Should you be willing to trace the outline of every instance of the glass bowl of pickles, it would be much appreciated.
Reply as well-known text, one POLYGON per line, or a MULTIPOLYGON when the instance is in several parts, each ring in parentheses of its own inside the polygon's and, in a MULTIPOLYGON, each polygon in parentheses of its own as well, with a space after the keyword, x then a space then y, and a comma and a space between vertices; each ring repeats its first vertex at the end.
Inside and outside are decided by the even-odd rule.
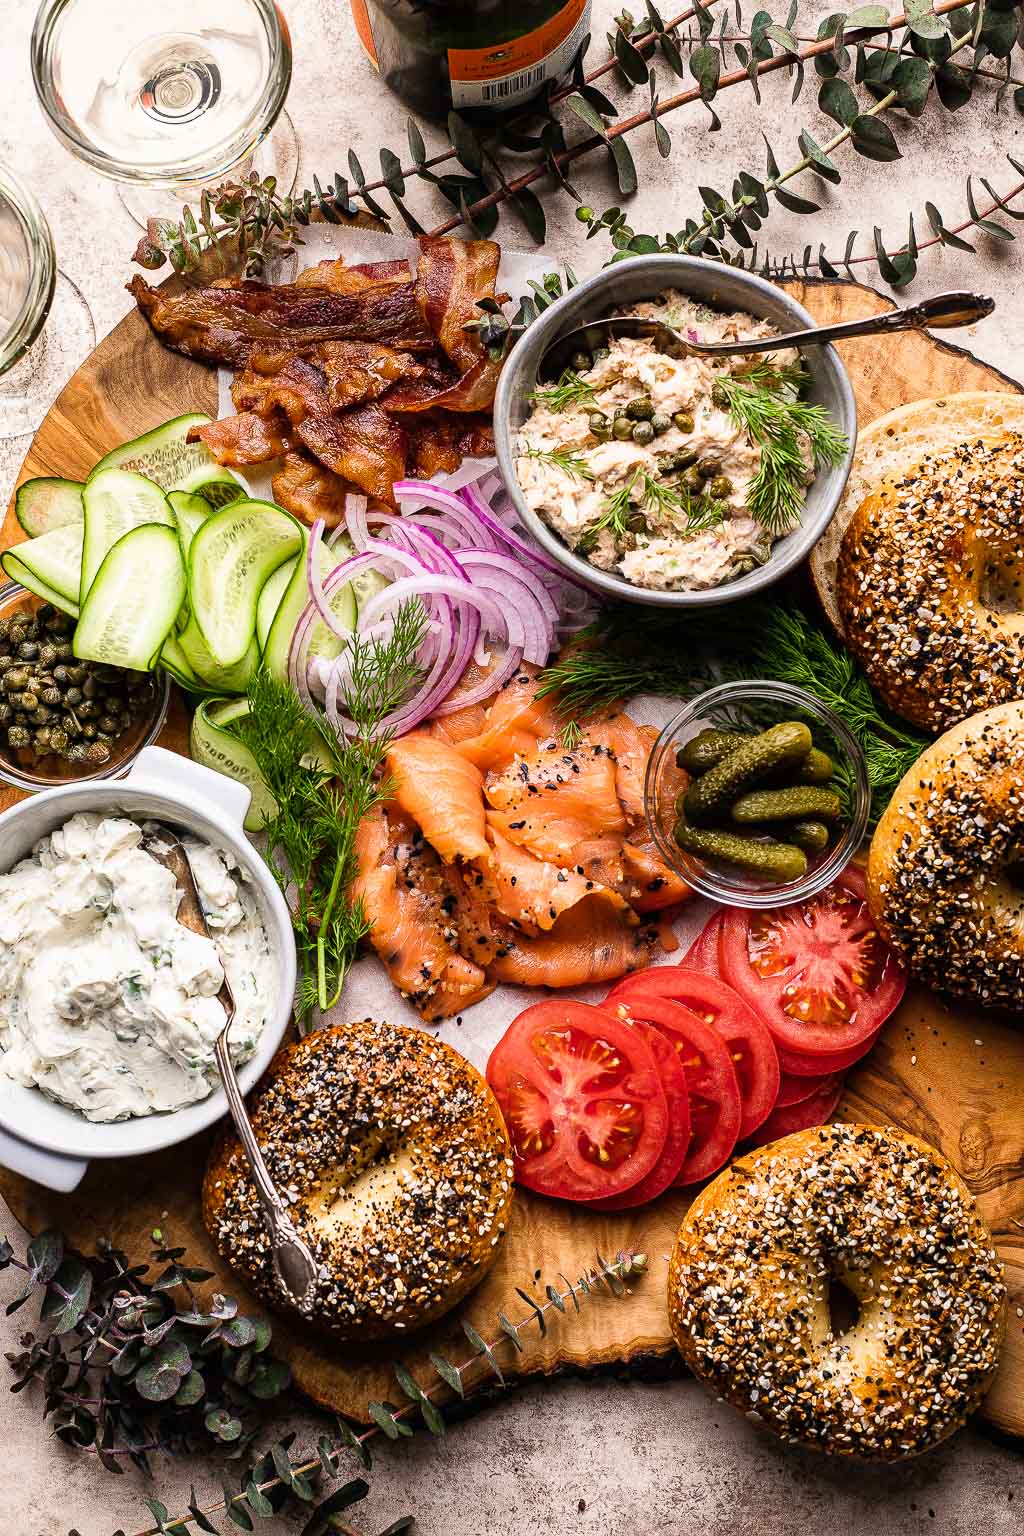
POLYGON ((801 901, 830 885, 852 859, 866 836, 871 794, 863 753, 845 723, 814 696, 789 684, 755 680, 723 683, 693 699, 664 727, 649 758, 645 786, 645 813, 651 833, 665 861, 698 893, 729 906, 763 908, 801 901))

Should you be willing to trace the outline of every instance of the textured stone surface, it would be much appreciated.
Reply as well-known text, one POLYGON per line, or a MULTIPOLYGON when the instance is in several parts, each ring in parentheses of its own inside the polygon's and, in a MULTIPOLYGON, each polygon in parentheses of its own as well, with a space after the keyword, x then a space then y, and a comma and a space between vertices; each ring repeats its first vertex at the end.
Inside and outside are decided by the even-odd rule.
MULTIPOLYGON (((557 1536, 595 1536, 610 1531, 798 1536, 838 1529, 855 1536, 971 1536, 1020 1530, 1019 1455, 969 1430, 936 1453, 900 1469, 855 1469, 784 1451, 712 1401, 692 1381, 647 1385, 603 1381, 530 1387, 454 1429, 444 1442, 423 1438, 380 1454, 358 1524, 370 1532, 413 1510, 425 1536, 515 1536, 542 1528, 557 1536)), ((847 156, 842 187, 799 185, 824 206, 813 219, 773 211, 767 247, 777 253, 824 240, 829 255, 841 254, 848 228, 881 225, 891 244, 912 207, 924 232, 924 200, 934 199, 951 225, 962 217, 964 178, 980 170, 1002 190, 1014 176, 1002 155, 1022 152, 1021 117, 995 116, 978 102, 952 118, 933 114, 899 128, 907 159, 885 166, 847 156)), ((112 186, 75 163, 50 139, 35 105, 27 64, 33 0, 4 0, 0 155, 36 187, 51 222, 62 268, 84 293, 101 336, 122 316, 134 229, 112 186)), ((57 1536, 73 1524, 86 1536, 107 1536, 117 1525, 132 1533, 150 1522, 141 1498, 158 1492, 174 1514, 183 1511, 191 1479, 214 1492, 204 1467, 159 1466, 156 1489, 131 1471, 120 1480, 51 1442, 30 1400, 0 1393, 0 1426, 7 1472, 0 1501, 6 1528, 23 1536, 57 1536)), ((370 167, 380 142, 403 148, 405 109, 372 77, 355 43, 345 0, 284 0, 295 44, 295 72, 289 107, 301 147, 300 182, 343 168, 350 144, 370 167)), ((823 142, 831 130, 814 108, 811 89, 792 107, 788 82, 775 77, 758 114, 745 86, 722 98, 723 131, 709 135, 704 110, 692 107, 669 120, 676 151, 666 162, 656 156, 649 129, 633 140, 643 185, 629 212, 636 229, 677 228, 698 207, 697 182, 727 188, 737 170, 763 166, 762 126, 786 165, 804 123, 823 142)), ((928 254, 912 296, 959 285, 984 288, 1000 301, 995 318, 960 340, 988 361, 1013 373, 1024 338, 1024 308, 1015 300, 1024 270, 1024 246, 983 241, 983 261, 946 250, 928 254)), ((583 245, 568 200, 550 201, 549 249, 584 273, 605 259, 602 240, 583 245)), ((583 196, 599 210, 616 200, 600 166, 574 177, 583 196)), ((0 491, 7 495, 26 445, 0 442, 0 491)), ((11 1348, 28 1321, 25 1310, 0 1325, 4 1347, 11 1348)), ((511 218, 501 236, 511 245, 526 238, 511 218)), ((316 1433, 313 1415, 294 1424, 304 1442, 316 1433)), ((613 0, 596 0, 602 22, 614 12, 613 0)), ((829 8, 807 4, 809 18, 829 8)), ((660 1266, 647 1283, 663 1283, 660 1266)), ((797 30, 814 33, 803 17, 797 30)))

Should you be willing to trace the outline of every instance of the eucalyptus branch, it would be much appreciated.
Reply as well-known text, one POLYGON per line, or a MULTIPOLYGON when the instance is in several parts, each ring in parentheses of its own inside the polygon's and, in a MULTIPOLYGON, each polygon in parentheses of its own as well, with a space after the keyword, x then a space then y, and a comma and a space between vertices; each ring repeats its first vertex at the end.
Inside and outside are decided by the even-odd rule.
MULTIPOLYGON (((433 1433, 444 1434, 445 1423, 435 1401, 448 1392, 462 1398, 488 1374, 504 1387, 506 1380, 495 1352, 506 1343, 522 1351, 521 1333, 535 1326, 543 1337, 553 1310, 565 1316, 568 1302, 578 1314, 582 1298, 603 1289, 620 1298, 630 1294, 626 1281, 646 1273, 647 1255, 631 1252, 622 1252, 610 1264, 597 1255, 597 1266, 573 1282, 560 1275, 565 1288, 547 1285, 543 1304, 518 1287, 516 1292, 530 1310, 516 1322, 498 1313, 500 1334, 488 1342, 464 1319, 461 1325, 473 1352, 457 1366, 436 1353, 430 1356, 437 1380, 423 1388, 403 1365, 395 1364, 395 1376, 406 1402, 398 1407, 376 1401, 368 1406, 373 1423, 358 1434, 342 1419, 337 1420, 338 1444, 322 1436, 315 1452, 293 1459, 285 1446, 276 1446, 242 1476, 242 1487, 236 1494, 227 1489, 223 1498, 200 1508, 194 1497, 187 1514, 172 1519, 163 1505, 148 1501, 158 1522, 135 1536, 187 1536, 193 1524, 200 1530, 212 1530, 209 1517, 224 1512, 245 1529, 252 1529, 249 1511, 260 1516, 276 1512, 273 1498, 290 1493, 306 1504, 312 1501, 316 1480, 337 1475, 343 1453, 353 1450, 367 1470, 372 1464, 368 1444, 381 1433, 392 1441, 411 1436, 416 1417, 433 1433)), ((357 1487, 366 1492, 366 1483, 346 1484, 340 1494, 357 1487)))

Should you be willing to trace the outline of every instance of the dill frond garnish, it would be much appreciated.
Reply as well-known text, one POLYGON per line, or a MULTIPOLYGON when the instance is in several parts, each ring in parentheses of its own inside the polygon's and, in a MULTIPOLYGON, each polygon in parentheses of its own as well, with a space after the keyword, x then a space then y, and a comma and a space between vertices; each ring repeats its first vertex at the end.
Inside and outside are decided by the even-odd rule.
POLYGON ((248 686, 249 714, 231 727, 252 753, 278 808, 266 825, 265 860, 291 906, 299 969, 296 1011, 302 1029, 315 1007, 322 1015, 337 1003, 348 971, 371 927, 360 900, 350 899, 349 889, 357 870, 355 839, 360 824, 391 792, 381 770, 392 737, 380 727, 420 677, 416 658, 425 634, 426 616, 421 603, 415 598, 398 609, 392 631, 386 639, 365 640, 357 635, 351 641, 351 680, 342 703, 355 728, 351 736, 340 741, 323 710, 308 713, 289 686, 262 668, 248 686))
POLYGON ((554 449, 548 450, 527 446, 520 451, 520 456, 535 459, 561 470, 572 478, 592 482, 594 475, 582 458, 570 450, 562 449, 554 449))
POLYGON ((577 721, 570 719, 561 727, 558 737, 559 744, 565 753, 575 751, 580 745, 583 739, 583 732, 577 721))
POLYGON ((536 390, 527 397, 532 405, 541 405, 555 412, 559 412, 571 407, 580 406, 595 407, 597 403, 593 387, 575 371, 566 369, 556 385, 536 390))
POLYGON ((692 537, 717 527, 724 521, 726 509, 723 503, 703 495, 691 496, 684 487, 670 485, 637 468, 607 501, 600 517, 586 529, 585 540, 587 544, 592 544, 599 533, 607 529, 619 540, 630 530, 630 519, 642 512, 673 519, 673 533, 682 538, 692 537), (681 527, 678 522, 679 517, 686 520, 681 527))
POLYGON ((847 437, 835 424, 823 407, 803 401, 795 392, 805 376, 799 368, 775 369, 765 364, 757 364, 742 374, 721 373, 712 389, 714 403, 727 410, 735 423, 744 429, 761 450, 761 462, 747 492, 749 513, 773 536, 781 536, 798 524, 804 499, 806 472, 803 444, 808 444, 815 466, 833 467, 841 462, 849 446, 847 437))

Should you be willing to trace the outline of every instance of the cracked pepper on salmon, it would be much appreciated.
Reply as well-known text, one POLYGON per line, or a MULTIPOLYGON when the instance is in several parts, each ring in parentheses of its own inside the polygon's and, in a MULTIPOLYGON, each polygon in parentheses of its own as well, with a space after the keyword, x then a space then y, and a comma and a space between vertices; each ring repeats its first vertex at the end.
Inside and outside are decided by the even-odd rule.
POLYGON ((536 678, 524 667, 487 706, 469 706, 393 742, 385 768, 394 786, 393 797, 362 824, 356 843, 360 870, 354 887, 373 926, 369 939, 394 983, 429 1023, 459 1013, 487 995, 498 982, 557 988, 606 981, 649 964, 656 946, 675 947, 666 914, 691 893, 662 861, 646 829, 643 807, 643 776, 656 733, 622 713, 606 713, 583 724, 579 743, 567 749, 558 738, 561 724, 552 700, 538 698, 536 678))

